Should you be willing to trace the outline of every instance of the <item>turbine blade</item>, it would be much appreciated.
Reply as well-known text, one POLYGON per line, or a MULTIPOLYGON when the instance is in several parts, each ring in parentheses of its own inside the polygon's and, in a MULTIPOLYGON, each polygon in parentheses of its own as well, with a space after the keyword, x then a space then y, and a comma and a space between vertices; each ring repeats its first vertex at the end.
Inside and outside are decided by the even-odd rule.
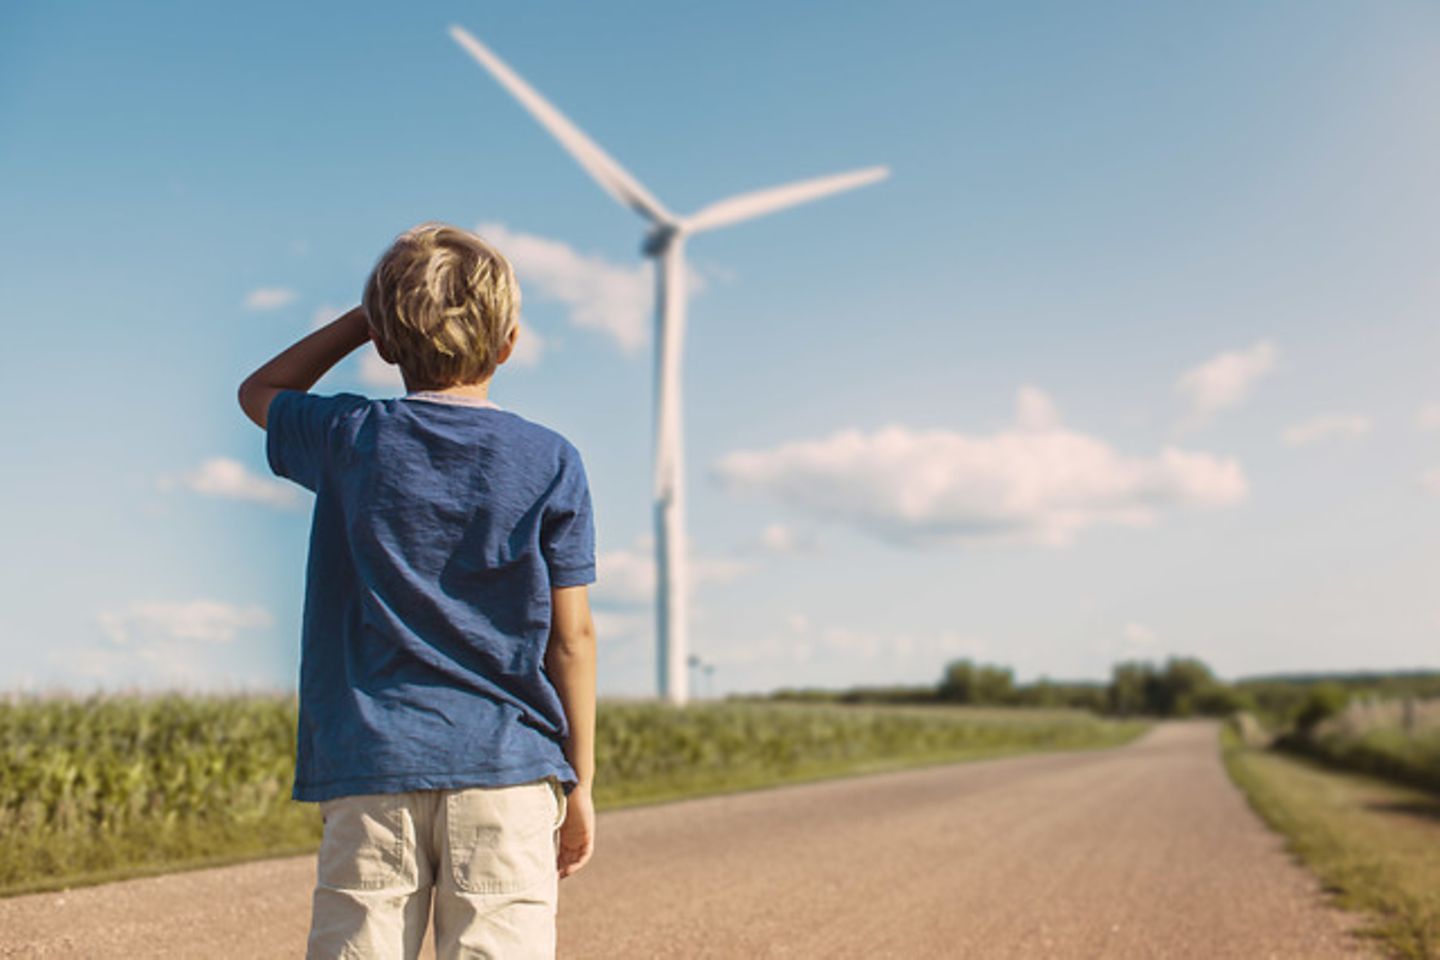
POLYGON ((453 39, 494 76, 611 196, 652 221, 673 224, 676 219, 626 171, 557 109, 467 31, 457 25, 451 25, 449 32, 453 39))
POLYGON ((712 204, 682 221, 682 228, 688 233, 717 228, 770 213, 839 192, 856 188, 883 179, 889 175, 889 167, 877 166, 846 173, 817 178, 738 195, 712 204))

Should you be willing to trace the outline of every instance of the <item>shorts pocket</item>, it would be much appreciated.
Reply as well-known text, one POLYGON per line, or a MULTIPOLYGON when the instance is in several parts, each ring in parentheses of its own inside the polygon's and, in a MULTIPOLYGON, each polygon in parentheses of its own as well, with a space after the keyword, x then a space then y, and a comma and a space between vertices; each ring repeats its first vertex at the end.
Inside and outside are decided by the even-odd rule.
POLYGON ((526 783, 497 787, 475 787, 449 791, 445 798, 447 853, 454 882, 459 889, 468 893, 511 893, 531 887, 556 870, 556 849, 553 837, 561 816, 552 776, 526 783))
POLYGON ((568 812, 568 799, 562 783, 556 777, 552 776, 547 778, 555 792, 557 808, 554 829, 558 830, 563 824, 568 812))
POLYGON ((414 828, 403 794, 366 794, 336 798, 319 802, 324 826, 316 878, 321 886, 337 889, 374 889, 410 883, 414 878, 414 828))

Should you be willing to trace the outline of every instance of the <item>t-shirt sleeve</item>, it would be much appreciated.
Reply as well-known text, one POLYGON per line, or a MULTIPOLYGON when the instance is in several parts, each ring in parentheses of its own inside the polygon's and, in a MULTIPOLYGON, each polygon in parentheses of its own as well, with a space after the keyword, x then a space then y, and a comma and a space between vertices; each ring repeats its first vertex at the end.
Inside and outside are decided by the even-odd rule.
POLYGON ((541 528, 541 548, 549 571, 551 587, 577 586, 594 582, 596 577, 594 520, 587 476, 579 453, 567 445, 562 454, 560 472, 544 512, 541 528))
POLYGON ((368 401, 360 395, 349 393, 324 396, 296 390, 281 390, 272 399, 267 413, 266 453, 270 468, 277 475, 294 481, 314 493, 319 483, 328 434, 338 419, 347 412, 368 401))

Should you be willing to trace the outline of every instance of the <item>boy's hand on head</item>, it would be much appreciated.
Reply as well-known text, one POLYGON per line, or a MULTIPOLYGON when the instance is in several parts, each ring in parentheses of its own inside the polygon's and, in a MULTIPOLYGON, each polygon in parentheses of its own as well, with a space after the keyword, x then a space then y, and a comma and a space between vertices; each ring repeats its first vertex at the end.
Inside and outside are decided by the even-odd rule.
POLYGON ((591 790, 588 785, 577 785, 567 797, 567 811, 560 830, 560 847, 557 864, 560 879, 564 879, 581 869, 589 860, 593 852, 595 829, 595 814, 591 790))

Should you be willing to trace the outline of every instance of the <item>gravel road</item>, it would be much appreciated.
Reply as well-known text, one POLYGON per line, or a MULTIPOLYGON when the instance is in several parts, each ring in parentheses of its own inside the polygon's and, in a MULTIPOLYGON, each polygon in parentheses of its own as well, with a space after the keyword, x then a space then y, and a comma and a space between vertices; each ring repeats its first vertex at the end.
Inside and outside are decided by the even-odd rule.
MULTIPOLYGON (((1131 745, 1099 751, 1030 755, 841 779, 606 812, 598 815, 597 852, 587 868, 560 883, 559 952, 561 958, 971 958, 1324 958, 1379 956, 1352 935, 1358 918, 1325 906, 1318 884, 1284 852, 1282 841, 1258 820, 1222 770, 1214 721, 1164 723, 1131 745)), ((305 952, 314 856, 265 861, 0 900, 0 957, 301 958, 305 952)), ((429 938, 422 957, 434 958, 429 938)))

